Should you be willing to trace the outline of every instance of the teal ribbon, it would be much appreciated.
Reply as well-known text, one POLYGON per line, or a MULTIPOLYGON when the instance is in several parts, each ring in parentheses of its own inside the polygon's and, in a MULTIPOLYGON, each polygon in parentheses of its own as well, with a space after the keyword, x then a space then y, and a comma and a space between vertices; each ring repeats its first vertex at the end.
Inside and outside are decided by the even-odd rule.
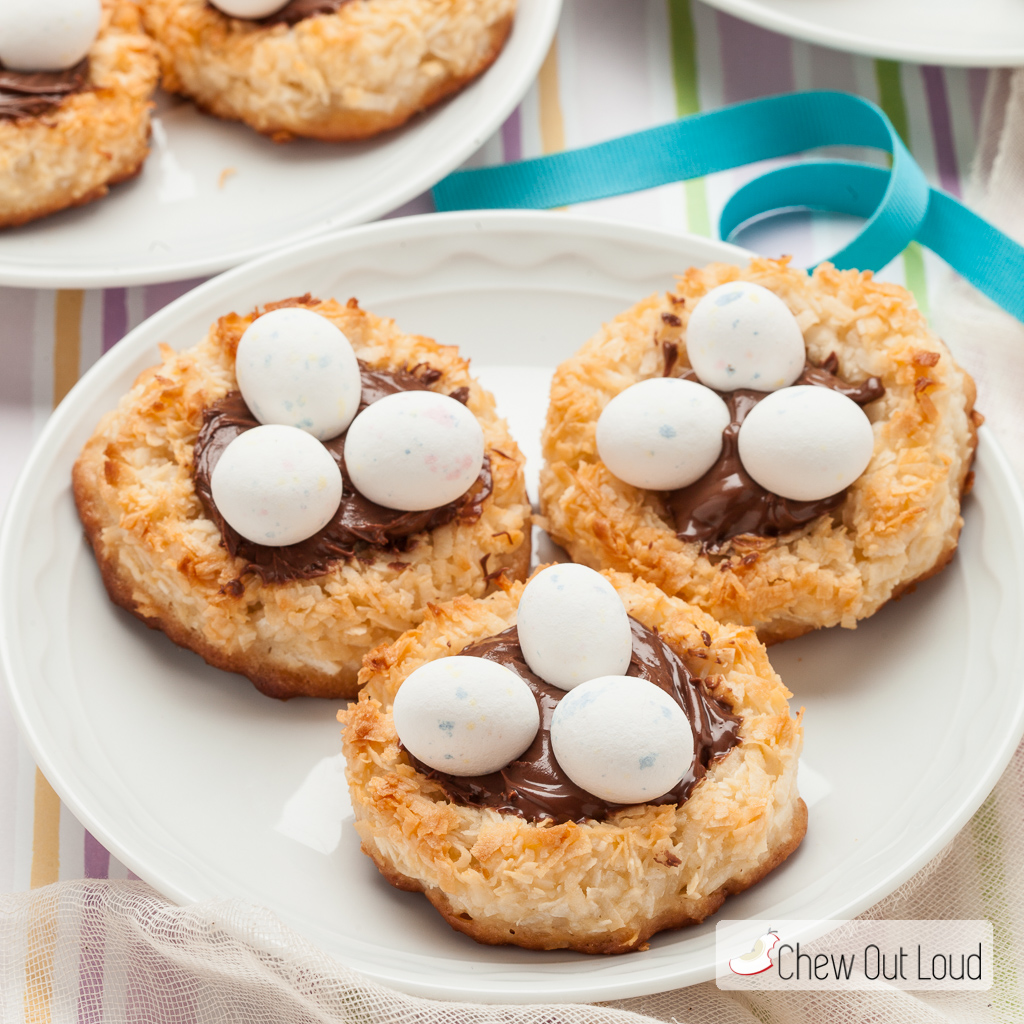
POLYGON ((432 191, 437 209, 552 208, 632 192, 826 146, 841 145, 873 148, 892 154, 889 169, 842 160, 800 162, 764 174, 736 191, 720 216, 720 236, 727 239, 744 223, 770 212, 797 207, 854 214, 867 219, 855 239, 828 259, 839 268, 880 270, 915 240, 946 260, 955 270, 1018 319, 1024 320, 1024 248, 947 194, 931 187, 884 112, 867 100, 846 93, 815 91, 765 98, 693 116, 596 145, 510 164, 457 172, 440 181, 432 191))

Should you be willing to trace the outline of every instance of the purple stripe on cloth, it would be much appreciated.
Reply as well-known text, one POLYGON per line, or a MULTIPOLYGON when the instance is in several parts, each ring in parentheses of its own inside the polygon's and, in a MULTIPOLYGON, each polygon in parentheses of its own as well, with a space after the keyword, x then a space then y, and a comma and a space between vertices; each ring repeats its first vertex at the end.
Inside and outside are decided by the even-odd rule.
POLYGON ((140 875, 139 876, 129 869, 126 869, 126 879, 136 881, 141 881, 140 875))
POLYGON ((428 191, 417 196, 381 217, 382 220, 431 213, 435 212, 436 208, 431 193, 428 191))
MULTIPOLYGON (((0 512, 3 507, 32 445, 34 416, 33 407, 33 355, 35 344, 35 317, 39 293, 28 289, 0 288, 0 352, 3 358, 3 371, 0 375, 0 512)), ((0 742, 0 778, 12 778, 16 776, 15 744, 0 742), (15 775, 7 774, 13 768, 15 775)), ((0 865, 15 863, 15 830, 0 828, 0 865)), ((14 788, 5 786, 0 798, 0 820, 13 820, 7 815, 14 812, 14 788)))
POLYGON ((206 280, 205 278, 155 284, 147 286, 144 291, 144 313, 147 318, 152 315, 174 300, 206 280))
POLYGON ((0 307, 2 311, 2 327, 0 331, 0 346, 4 360, 3 372, 0 376, 0 403, 30 406, 32 399, 32 377, 36 292, 29 289, 2 288, 0 292, 0 307))
POLYGON ((105 942, 103 896, 100 892, 90 891, 85 895, 86 904, 82 916, 82 928, 79 944, 79 979, 77 1009, 77 1024, 102 1024, 104 1018, 103 1002, 105 942))
POLYGON ((980 127, 985 96, 987 88, 989 75, 989 68, 969 68, 967 72, 968 90, 969 100, 976 129, 980 127))
POLYGON ((959 198, 961 194, 950 111, 943 68, 924 64, 921 68, 932 127, 939 183, 944 190, 959 198))
POLYGON ((504 162, 508 163, 517 161, 522 158, 521 118, 520 108, 516 107, 502 125, 501 132, 504 162))
POLYGON ((102 342, 104 353, 114 346, 127 332, 128 315, 127 310, 127 290, 123 288, 111 288, 106 290, 103 295, 103 309, 102 342))
POLYGON ((84 874, 86 878, 97 878, 104 879, 108 878, 109 872, 110 855, 106 848, 86 829, 84 835, 84 874))
MULTIPOLYGON (((793 52, 791 39, 720 12, 716 12, 720 39, 722 98, 725 105, 771 95, 792 92, 796 87, 793 65, 793 52)), ((815 244, 812 220, 808 217, 783 214, 763 221, 755 236, 758 240, 757 251, 774 255, 794 255, 810 264, 814 262, 815 244)), ((733 188, 747 177, 731 177, 733 188)))
POLYGON ((723 98, 726 105, 765 96, 793 91, 795 87, 793 71, 792 44, 789 38, 754 26, 724 13, 717 12, 721 50, 723 98))

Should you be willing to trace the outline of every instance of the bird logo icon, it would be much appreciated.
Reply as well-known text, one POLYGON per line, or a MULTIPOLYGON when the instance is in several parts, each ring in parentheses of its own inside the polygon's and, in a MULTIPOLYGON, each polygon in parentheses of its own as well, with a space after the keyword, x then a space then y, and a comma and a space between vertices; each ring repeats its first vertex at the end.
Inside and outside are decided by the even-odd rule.
POLYGON ((769 929, 766 933, 757 939, 751 951, 729 961, 729 967, 732 972, 738 975, 749 976, 756 975, 768 970, 774 965, 770 953, 780 941, 780 937, 773 929, 769 929))

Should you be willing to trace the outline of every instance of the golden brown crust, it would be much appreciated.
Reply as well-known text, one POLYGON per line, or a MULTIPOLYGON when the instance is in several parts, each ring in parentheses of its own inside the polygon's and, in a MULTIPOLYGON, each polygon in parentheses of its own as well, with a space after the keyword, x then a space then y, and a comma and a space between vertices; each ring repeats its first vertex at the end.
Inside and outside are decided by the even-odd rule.
POLYGON ((568 948, 587 953, 618 953, 640 949, 655 932, 701 921, 720 906, 728 894, 742 891, 780 864, 800 843, 806 828, 806 809, 795 788, 801 742, 800 721, 790 717, 786 691, 751 629, 718 624, 700 610, 622 573, 607 574, 632 615, 677 647, 691 671, 703 678, 709 691, 743 716, 739 745, 710 766, 709 773, 683 805, 629 807, 603 822, 533 823, 511 815, 449 803, 441 787, 413 770, 394 730, 390 709, 401 682, 425 661, 458 653, 468 644, 498 632, 514 622, 522 583, 481 600, 460 599, 432 609, 420 627, 368 655, 359 679, 364 684, 359 701, 340 713, 351 796, 362 847, 390 883, 403 890, 422 891, 452 927, 488 944, 513 944, 536 949, 568 948))
POLYGON ((417 537, 409 552, 382 551, 335 564, 329 573, 317 579, 265 584, 251 574, 235 585, 245 564, 225 551, 217 528, 204 514, 192 482, 192 453, 205 407, 235 388, 234 355, 239 338, 254 316, 222 316, 201 344, 180 354, 162 346, 162 364, 144 371, 116 409, 105 416, 84 448, 73 470, 73 492, 111 600, 220 669, 246 674, 263 693, 283 699, 293 696, 352 697, 356 692, 356 673, 365 652, 420 622, 429 604, 463 593, 486 594, 500 570, 520 579, 529 571, 530 515, 523 477, 523 457, 494 410, 494 399, 475 382, 455 349, 400 332, 393 323, 349 305, 311 300, 306 304, 341 327, 358 355, 372 366, 397 368, 427 361, 443 375, 432 387, 447 393, 458 387, 469 388, 468 406, 482 423, 495 487, 476 523, 454 522, 417 537))
POLYGON ((694 603, 717 618, 754 626, 766 644, 792 638, 816 628, 840 624, 849 628, 913 584, 937 571, 954 555, 961 526, 960 500, 976 445, 975 385, 954 362, 945 346, 929 330, 905 289, 875 281, 870 274, 821 266, 810 276, 782 261, 755 259, 747 269, 721 264, 686 271, 673 293, 650 296, 612 321, 555 373, 544 439, 545 465, 541 473, 540 502, 550 533, 579 563, 630 572, 694 603), (663 342, 680 345, 676 374, 686 367, 685 334, 690 310, 708 289, 731 279, 753 280, 773 290, 788 303, 803 330, 810 360, 819 363, 835 351, 842 376, 854 382, 879 375, 887 393, 866 409, 875 431, 875 452, 866 472, 851 486, 843 506, 804 529, 779 539, 739 536, 714 555, 679 539, 657 493, 630 487, 611 475, 597 456, 594 434, 600 412, 610 399, 633 382, 663 373, 663 342))
MULTIPOLYGON (((756 883, 786 860, 800 844, 806 833, 807 809, 804 800, 797 798, 788 836, 782 836, 765 861, 703 898, 667 906, 657 915, 647 920, 639 930, 627 929, 624 942, 622 935, 602 935, 578 938, 567 946, 578 952, 611 955, 646 949, 647 940, 659 932, 700 923, 720 908, 728 895, 735 895, 756 883)), ((436 886, 426 890, 421 882, 400 874, 373 849, 362 844, 361 849, 371 858, 386 880, 400 890, 423 893, 451 927, 483 944, 494 945, 516 944, 525 948, 541 950, 566 947, 551 944, 560 937, 545 930, 509 928, 504 921, 478 921, 456 908, 446 894, 436 886)))
POLYGON ((157 83, 158 65, 153 44, 143 32, 136 5, 128 0, 104 0, 101 30, 89 53, 89 81, 83 90, 65 98, 54 110, 40 116, 0 121, 0 227, 21 224, 66 208, 87 203, 106 194, 110 186, 137 175, 148 153, 150 99, 157 83))
POLYGON ((498 56, 510 31, 517 0, 367 0, 343 5, 337 12, 306 19, 293 26, 266 26, 227 17, 201 0, 148 0, 144 10, 147 27, 159 44, 165 89, 190 96, 202 110, 219 117, 242 121, 279 142, 299 136, 335 141, 362 140, 403 124, 409 118, 451 94, 484 71, 498 56))

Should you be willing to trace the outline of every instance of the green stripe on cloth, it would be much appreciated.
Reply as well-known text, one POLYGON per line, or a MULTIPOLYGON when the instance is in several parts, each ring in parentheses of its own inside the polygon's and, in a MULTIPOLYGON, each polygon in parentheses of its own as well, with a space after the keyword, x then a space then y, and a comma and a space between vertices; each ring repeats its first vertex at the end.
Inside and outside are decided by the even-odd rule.
POLYGON ((911 242, 902 255, 906 285, 907 289, 913 294, 920 310, 925 316, 929 315, 930 307, 924 258, 924 251, 918 242, 911 242))
POLYGON ((910 146, 907 115, 900 77, 900 65, 896 62, 885 60, 875 60, 875 73, 879 94, 878 102, 907 146, 910 146))
MULTIPOLYGON (((670 29, 672 64, 677 117, 696 113, 701 110, 698 85, 696 35, 689 0, 667 0, 670 29)), ((712 236, 705 181, 701 178, 683 182, 686 200, 687 227, 689 231, 708 237, 712 236)))
MULTIPOLYGON (((888 60, 875 60, 875 75, 879 95, 878 102, 907 147, 911 148, 908 116, 902 87, 900 63, 888 60)), ((930 307, 923 251, 918 243, 912 242, 902 254, 906 287, 914 296, 918 306, 924 315, 928 315, 930 307)))
POLYGON ((1007 882, 1005 868, 1005 852, 1000 829, 996 799, 997 788, 987 798, 971 820, 969 827, 981 881, 981 896, 986 915, 993 925, 993 987, 991 992, 992 1006, 996 1013, 996 1019, 1019 1021, 1024 1020, 1024 1007, 1019 996, 1019 983, 1015 961, 1014 934, 1007 899, 1007 882), (1003 957, 995 954, 1001 948, 1004 952, 1003 957))

